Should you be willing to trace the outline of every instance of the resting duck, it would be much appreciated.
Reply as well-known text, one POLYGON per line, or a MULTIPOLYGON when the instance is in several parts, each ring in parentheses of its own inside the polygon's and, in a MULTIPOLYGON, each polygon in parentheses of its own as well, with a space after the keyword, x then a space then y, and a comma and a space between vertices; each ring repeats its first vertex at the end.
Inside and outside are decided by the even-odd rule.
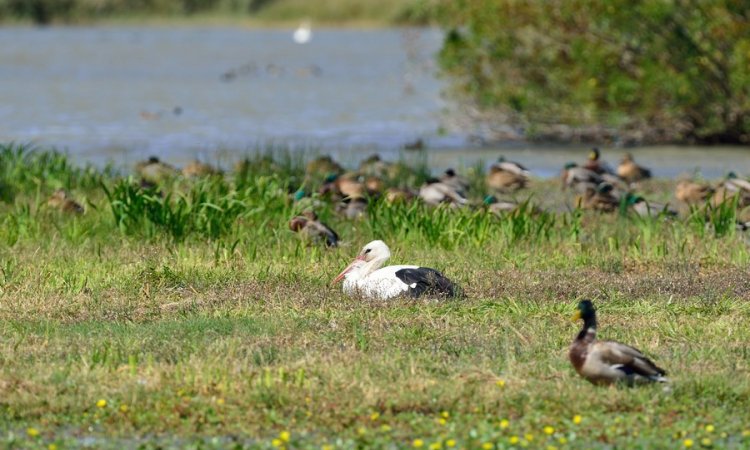
POLYGON ((582 329, 572 343, 569 350, 569 358, 573 366, 580 376, 596 385, 608 385, 618 382, 623 382, 629 385, 638 383, 667 382, 666 372, 657 366, 638 350, 630 346, 613 341, 597 341, 596 336, 597 325, 595 308, 590 300, 583 300, 578 305, 578 309, 572 320, 583 319, 584 323, 582 329))
POLYGON ((680 201, 690 205, 703 204, 709 196, 713 194, 713 189, 708 185, 686 180, 680 180, 676 186, 675 191, 675 197, 680 201))
POLYGON ((183 176, 189 178, 199 178, 214 175, 222 173, 217 169, 209 164, 197 160, 193 160, 185 166, 183 167, 182 172, 183 176))
POLYGON ((727 176, 723 183, 716 187, 716 188, 711 199, 712 206, 717 206, 728 200, 733 201, 736 196, 738 199, 737 208, 742 208, 750 206, 750 182, 738 178, 734 172, 730 172, 727 176))
POLYGON ((610 166, 606 163, 600 159, 601 154, 598 148, 592 148, 588 156, 588 160, 583 167, 594 172, 601 175, 606 173, 609 174, 614 174, 614 173, 610 166))
POLYGON ((462 193, 458 191, 455 187, 435 178, 430 178, 425 184, 420 187, 419 193, 419 197, 427 204, 435 206, 444 203, 450 204, 456 206, 466 205, 468 201, 462 193))
POLYGON ((290 229, 295 232, 301 233, 313 242, 324 242, 327 247, 337 247, 339 238, 336 232, 326 225, 319 221, 316 213, 312 211, 305 211, 302 215, 294 217, 289 224, 290 229))
POLYGON ((135 166, 136 173, 138 174, 143 181, 153 184, 158 184, 178 176, 179 172, 175 167, 163 162, 156 156, 151 156, 148 160, 139 162, 135 166))
POLYGON ((64 213, 70 213, 79 215, 84 213, 84 208, 78 203, 70 197, 67 191, 63 189, 57 189, 49 198, 47 201, 47 206, 58 210, 64 213))
POLYGON ((310 161, 306 166, 305 172, 308 177, 317 175, 318 174, 334 174, 339 175, 344 173, 344 168, 335 161, 329 155, 324 155, 310 161))
POLYGON ((677 216, 678 212, 670 207, 669 204, 665 204, 647 201, 641 196, 628 193, 626 196, 626 203, 638 216, 645 217, 651 217, 668 216, 672 217, 677 216))
POLYGON ((626 153, 621 162, 617 168, 617 175, 627 183, 634 183, 646 179, 651 178, 651 171, 635 163, 631 154, 630 153, 626 153))
POLYGON ((561 178, 563 190, 567 188, 573 188, 576 192, 583 193, 589 188, 596 188, 603 180, 601 176, 595 172, 586 168, 578 166, 575 162, 569 162, 564 167, 561 174, 561 178))
POLYGON ((456 173, 454 169, 449 168, 440 176, 439 181, 449 186, 460 195, 463 197, 466 197, 466 192, 469 190, 470 184, 466 179, 460 176, 456 173))
POLYGON ((486 178, 486 184, 491 191, 498 192, 513 192, 525 188, 529 182, 528 171, 516 163, 504 161, 499 163, 494 164, 490 167, 490 171, 486 178))
POLYGON ((577 199, 578 206, 584 209, 593 210, 603 212, 615 212, 619 207, 620 203, 620 199, 613 194, 613 186, 610 184, 605 182, 600 184, 595 188, 588 187, 585 193, 577 199))
POLYGON ((391 256, 388 246, 380 239, 366 244, 354 261, 350 264, 333 280, 332 285, 344 279, 343 288, 344 292, 349 295, 360 295, 366 298, 384 300, 404 296, 415 298, 423 296, 446 297, 454 297, 460 294, 457 287, 448 279, 435 269, 411 265, 397 265, 380 268, 391 256))

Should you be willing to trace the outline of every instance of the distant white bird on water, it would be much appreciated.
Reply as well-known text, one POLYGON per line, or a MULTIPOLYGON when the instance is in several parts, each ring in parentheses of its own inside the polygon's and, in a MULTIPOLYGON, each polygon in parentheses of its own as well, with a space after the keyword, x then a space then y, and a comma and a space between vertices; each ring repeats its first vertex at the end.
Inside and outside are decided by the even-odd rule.
POLYGON ((333 280, 332 285, 344 279, 343 288, 344 292, 349 295, 360 295, 369 299, 379 299, 383 300, 403 296, 415 298, 425 295, 439 297, 454 297, 460 295, 458 288, 448 279, 435 269, 411 265, 396 265, 380 268, 390 257, 390 251, 387 245, 381 240, 375 240, 366 245, 352 263, 348 266, 333 280))
POLYGON ((300 44, 305 44, 309 42, 312 38, 312 34, 311 27, 309 22, 304 22, 293 32, 293 39, 295 43, 300 44))

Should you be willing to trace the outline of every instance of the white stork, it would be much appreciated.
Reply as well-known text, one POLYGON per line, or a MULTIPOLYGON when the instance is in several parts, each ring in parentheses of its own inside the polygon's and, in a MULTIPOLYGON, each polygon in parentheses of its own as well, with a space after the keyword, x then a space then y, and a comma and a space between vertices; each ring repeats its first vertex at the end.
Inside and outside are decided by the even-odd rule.
POLYGON ((448 279, 435 269, 411 265, 396 265, 380 268, 390 257, 390 251, 387 245, 381 240, 375 240, 366 245, 352 263, 348 266, 333 280, 332 285, 344 279, 343 286, 344 292, 349 295, 360 295, 366 298, 383 300, 403 296, 415 298, 425 295, 440 297, 454 297, 460 294, 457 287, 448 279))

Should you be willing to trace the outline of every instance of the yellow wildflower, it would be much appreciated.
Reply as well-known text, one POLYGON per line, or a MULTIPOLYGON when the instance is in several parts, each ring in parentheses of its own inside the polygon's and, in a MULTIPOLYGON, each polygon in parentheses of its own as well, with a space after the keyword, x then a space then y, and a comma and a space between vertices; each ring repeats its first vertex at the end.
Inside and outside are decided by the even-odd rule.
POLYGON ((367 433, 367 429, 363 427, 359 427, 357 430, 357 433, 361 436, 366 434, 367 433))
POLYGON ((546 426, 543 428, 543 432, 547 435, 552 435, 555 431, 554 427, 550 426, 546 426))
POLYGON ((742 435, 744 437, 750 437, 750 429, 746 430, 743 430, 742 435))
POLYGON ((290 432, 286 431, 281 431, 278 438, 284 442, 289 442, 291 437, 290 432))
POLYGON ((28 428, 27 428, 26 432, 29 437, 33 438, 37 437, 40 433, 36 428, 30 427, 28 428))
POLYGON ((47 448, 49 449, 47 450, 57 450, 58 448, 56 444, 52 443, 50 443, 47 448))
POLYGON ((706 432, 711 433, 715 431, 715 429, 714 425, 710 424, 709 424, 705 426, 705 430, 706 432))
POLYGON ((534 437, 532 434, 528 433, 524 436, 526 440, 530 442, 533 441, 534 437))
POLYGON ((519 437, 514 435, 509 438, 509 443, 513 445, 517 444, 519 441, 520 440, 519 437))
POLYGON ((712 442, 710 438, 703 438, 701 441, 701 445, 705 447, 710 447, 712 444, 712 442))
POLYGON ((421 439, 416 439, 414 440, 413 440, 412 444, 414 448, 419 448, 423 447, 424 443, 425 442, 421 439))
POLYGON ((223 405, 225 404, 225 400, 222 398, 218 398, 216 401, 217 404, 219 405, 223 405))
POLYGON ((494 446, 491 442, 486 442, 482 444, 482 449, 485 450, 492 450, 494 446))
POLYGON ((438 419, 439 424, 442 425, 446 425, 447 421, 446 419, 441 417, 441 418, 438 419))
POLYGON ((505 429, 509 427, 509 422, 507 419, 503 419, 499 422, 499 426, 501 429, 505 429))
POLYGON ((104 408, 107 406, 107 402, 105 399, 101 399, 97 401, 96 406, 99 408, 104 408))
POLYGON ((442 443, 438 441, 431 444, 430 443, 429 449, 432 450, 438 450, 442 449, 442 443))
POLYGON ((582 416, 580 415, 575 415, 573 418, 573 423, 577 425, 581 424, 582 420, 582 416))
POLYGON ((273 447, 280 447, 284 444, 283 443, 280 439, 276 438, 271 441, 273 447))
POLYGON ((562 436, 558 438, 558 442, 563 445, 567 443, 568 441, 566 437, 562 436))
POLYGON ((688 448, 692 447, 694 443, 693 440, 688 438, 689 439, 685 439, 683 442, 684 447, 688 448))
POLYGON ((445 419, 448 419, 450 416, 449 412, 445 411, 442 411, 441 413, 441 417, 445 419))
POLYGON ((453 439, 448 439, 446 442, 446 446, 450 448, 451 448, 455 447, 456 443, 457 442, 453 439))
POLYGON ((321 450, 334 450, 334 447, 332 445, 326 444, 321 447, 321 450))
POLYGON ((557 447, 552 445, 548 445, 546 448, 546 450, 557 450, 557 447))
POLYGON ((123 413, 124 413, 128 412, 129 408, 128 405, 124 404, 122 404, 119 408, 119 410, 123 413))
POLYGON ((373 421, 377 421, 380 417, 380 416, 379 412, 373 412, 370 416, 370 420, 373 421))
POLYGON ((506 381, 502 379, 498 379, 495 384, 500 388, 504 388, 506 384, 506 381))
POLYGON ((387 432, 391 430, 391 427, 389 425, 385 424, 382 424, 380 428, 382 432, 387 432))

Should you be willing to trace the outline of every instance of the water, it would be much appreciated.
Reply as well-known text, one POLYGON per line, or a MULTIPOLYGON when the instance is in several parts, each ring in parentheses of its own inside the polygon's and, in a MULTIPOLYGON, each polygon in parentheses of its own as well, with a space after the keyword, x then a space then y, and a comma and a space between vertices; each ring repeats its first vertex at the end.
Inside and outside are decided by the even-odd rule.
MULTIPOLYGON (((271 142, 295 145, 334 155, 350 165, 376 151, 389 160, 401 157, 403 145, 422 138, 429 147, 428 162, 436 169, 473 166, 478 160, 491 161, 503 154, 528 166, 539 176, 555 176, 566 161, 583 161, 587 152, 586 146, 531 145, 515 143, 480 149, 469 144, 469 131, 440 132, 450 105, 440 96, 445 84, 436 75, 434 55, 440 48, 441 32, 432 29, 350 30, 314 30, 311 42, 302 46, 294 43, 291 30, 257 30, 241 28, 178 27, 174 28, 130 27, 73 28, 0 28, 0 141, 33 142, 65 149, 77 160, 101 164, 112 161, 124 165, 153 154, 178 165, 196 157, 213 162, 226 161, 271 142)), ((717 177, 730 170, 744 174, 750 173, 750 161, 744 148, 660 147, 631 150, 638 161, 654 169, 656 176, 676 176, 700 168, 704 177, 717 177)), ((607 149, 604 156, 614 165, 624 151, 607 149)))

